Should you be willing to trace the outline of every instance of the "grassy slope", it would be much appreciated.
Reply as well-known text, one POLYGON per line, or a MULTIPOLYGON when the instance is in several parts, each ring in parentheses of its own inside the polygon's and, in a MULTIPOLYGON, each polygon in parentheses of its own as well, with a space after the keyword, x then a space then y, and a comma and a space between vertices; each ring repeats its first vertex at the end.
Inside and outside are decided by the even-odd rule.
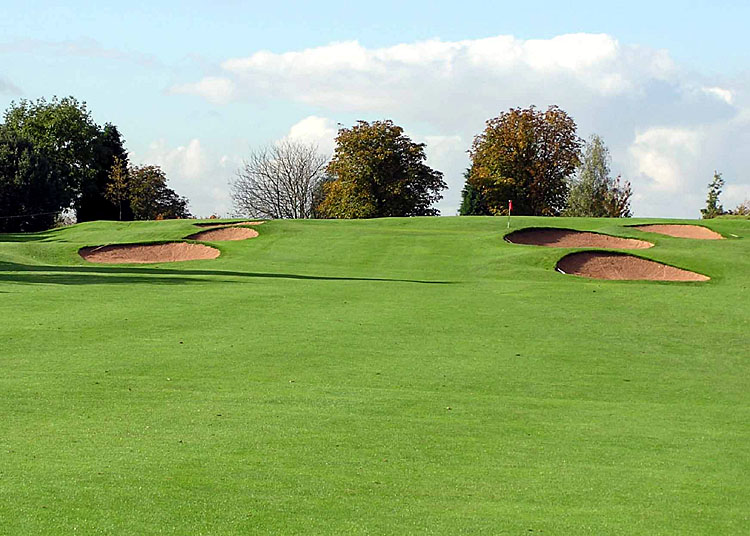
POLYGON ((0 534, 60 533, 201 534, 738 534, 750 531, 749 335, 750 221, 714 220, 707 225, 733 239, 701 242, 641 233, 613 220, 514 218, 514 226, 557 225, 651 239, 658 246, 638 254, 711 275, 709 283, 596 282, 558 274, 552 269, 563 251, 504 243, 505 220, 488 218, 438 218, 365 221, 276 221, 261 226, 259 239, 218 245, 224 254, 217 260, 135 267, 87 265, 74 254, 83 245, 178 238, 195 231, 189 222, 93 223, 36 235, 0 237, 0 534))

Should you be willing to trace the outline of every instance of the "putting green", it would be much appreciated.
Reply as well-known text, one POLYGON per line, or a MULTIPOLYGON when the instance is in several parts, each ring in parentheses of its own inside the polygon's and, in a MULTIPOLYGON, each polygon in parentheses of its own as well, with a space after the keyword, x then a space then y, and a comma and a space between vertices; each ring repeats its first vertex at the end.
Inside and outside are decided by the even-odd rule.
POLYGON ((506 219, 486 217, 341 221, 271 221, 257 227, 257 239, 211 243, 222 252, 217 259, 136 266, 90 264, 76 254, 82 246, 181 240, 197 230, 192 221, 89 223, 32 235, 0 235, 0 534, 742 534, 748 531, 747 506, 750 502, 750 335, 750 220, 715 220, 700 222, 728 239, 697 241, 646 233, 624 225, 661 223, 656 220, 512 218, 511 231, 526 227, 557 227, 653 241, 637 255, 711 276, 706 282, 598 281, 559 274, 554 266, 569 250, 506 243, 506 219))

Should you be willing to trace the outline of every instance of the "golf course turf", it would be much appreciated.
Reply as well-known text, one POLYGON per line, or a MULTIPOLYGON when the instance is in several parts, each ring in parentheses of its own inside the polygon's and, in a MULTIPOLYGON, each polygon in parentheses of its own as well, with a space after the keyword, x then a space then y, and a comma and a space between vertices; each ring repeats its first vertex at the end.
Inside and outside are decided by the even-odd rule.
POLYGON ((0 534, 506 534, 593 535, 616 534, 746 534, 750 526, 750 220, 711 220, 700 223, 728 237, 724 240, 693 240, 647 233, 625 225, 692 222, 686 221, 512 217, 510 230, 502 217, 454 217, 339 221, 270 221, 256 227, 258 238, 210 243, 222 253, 215 259, 144 265, 99 265, 78 256, 81 247, 179 241, 196 232, 195 221, 94 222, 33 234, 0 234, 0 534), (506 233, 528 227, 561 227, 653 242, 637 256, 710 276, 703 282, 599 281, 562 274, 554 269, 561 257, 582 249, 514 245, 503 240, 506 233))

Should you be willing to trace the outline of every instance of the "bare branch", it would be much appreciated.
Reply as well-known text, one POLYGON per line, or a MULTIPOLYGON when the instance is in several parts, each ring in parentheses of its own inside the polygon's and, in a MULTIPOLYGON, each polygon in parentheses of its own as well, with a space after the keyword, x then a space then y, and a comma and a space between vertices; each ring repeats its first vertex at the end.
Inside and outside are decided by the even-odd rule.
POLYGON ((235 178, 230 184, 235 211, 240 215, 251 217, 275 219, 285 218, 300 219, 313 217, 313 201, 316 190, 325 178, 325 168, 328 158, 320 153, 315 145, 283 140, 277 144, 252 151, 236 174, 235 178))

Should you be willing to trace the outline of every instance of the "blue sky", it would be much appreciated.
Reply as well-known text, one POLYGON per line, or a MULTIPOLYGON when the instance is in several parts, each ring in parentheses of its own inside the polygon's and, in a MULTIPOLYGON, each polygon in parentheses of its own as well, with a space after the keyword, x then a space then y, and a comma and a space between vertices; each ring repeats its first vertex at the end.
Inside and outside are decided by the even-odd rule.
POLYGON ((468 145, 487 119, 512 106, 560 104, 578 121, 580 135, 601 134, 612 150, 613 171, 634 182, 636 215, 696 217, 714 168, 723 172, 728 185, 723 199, 728 206, 750 196, 749 160, 742 153, 750 140, 750 71, 749 2, 576 2, 574 10, 559 2, 245 2, 222 0, 211 2, 135 2, 107 5, 101 2, 9 2, 0 21, 0 104, 4 110, 13 99, 73 95, 87 102, 97 122, 111 121, 121 128, 134 161, 162 164, 177 191, 188 196, 197 215, 230 212, 227 183, 249 148, 290 136, 316 143, 329 152, 337 123, 350 124, 357 119, 393 118, 415 139, 428 143, 429 163, 444 172, 451 187, 440 207, 444 214, 455 214, 468 145))

